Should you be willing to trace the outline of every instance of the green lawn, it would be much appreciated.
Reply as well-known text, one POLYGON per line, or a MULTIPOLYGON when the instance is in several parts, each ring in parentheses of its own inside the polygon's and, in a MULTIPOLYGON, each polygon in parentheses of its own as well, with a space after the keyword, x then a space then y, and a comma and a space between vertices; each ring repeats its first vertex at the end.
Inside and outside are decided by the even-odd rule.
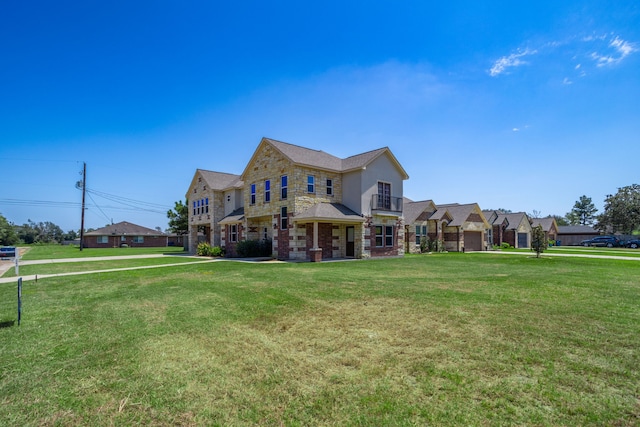
MULTIPOLYGON (((211 258, 199 258, 175 256, 166 256, 168 257, 154 258, 120 259, 110 260, 93 261, 88 257, 86 261, 78 262, 57 262, 29 265, 19 265, 19 272, 21 276, 58 274, 72 272, 99 271, 120 268, 131 268, 145 266, 154 266, 202 261, 206 260, 211 258)), ((16 277, 15 268, 12 268, 3 275, 0 275, 3 278, 16 277)))
POLYGON ((214 263, 48 279, 24 284, 22 325, 16 325, 16 284, 0 285, 0 392, 0 425, 556 425, 638 425, 640 421, 640 265, 637 261, 468 254, 436 254, 393 259, 330 263, 214 263))
POLYGON ((65 258, 83 258, 126 255, 155 254, 181 254, 185 252, 182 247, 135 248, 131 247, 125 248, 84 248, 81 252, 79 246, 65 245, 26 245, 20 247, 28 249, 21 259, 28 260, 58 259, 65 258))

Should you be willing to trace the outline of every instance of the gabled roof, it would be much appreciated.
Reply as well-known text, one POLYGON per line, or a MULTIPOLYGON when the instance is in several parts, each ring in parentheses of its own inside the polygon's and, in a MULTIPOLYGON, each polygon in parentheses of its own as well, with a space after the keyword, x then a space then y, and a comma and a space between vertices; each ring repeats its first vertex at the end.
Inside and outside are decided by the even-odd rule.
POLYGON ((356 222, 363 222, 365 221, 364 217, 358 214, 347 207, 339 203, 318 203, 293 217, 293 221, 324 221, 329 220, 333 222, 347 222, 351 223, 356 222))
POLYGON ((436 211, 437 209, 433 201, 432 200, 416 201, 412 201, 407 198, 403 198, 403 216, 406 224, 410 224, 416 221, 417 219, 423 212, 428 211, 432 213, 436 211))
MULTIPOLYGON (((228 173, 212 171, 203 169, 197 169, 191 182, 189 189, 193 188, 197 178, 200 176, 205 182, 208 188, 217 191, 222 191, 234 188, 243 188, 243 183, 240 176, 238 175, 228 173)), ((187 191, 187 198, 190 197, 189 191, 187 191)))
POLYGON ((507 229, 516 229, 525 221, 531 226, 529 219, 526 213, 522 212, 515 213, 509 213, 507 214, 503 213, 499 213, 498 218, 497 216, 496 222, 501 223, 506 219, 508 223, 507 229))
POLYGON ((247 169, 253 162, 261 147, 265 144, 269 144, 277 150, 290 161, 295 164, 325 170, 343 173, 364 168, 380 156, 386 154, 401 173, 404 179, 408 179, 408 175, 397 160, 388 147, 382 148, 359 154, 343 159, 332 155, 320 150, 311 149, 279 141, 264 137, 255 151, 247 165, 241 177, 245 175, 247 169))
POLYGON ((438 208, 446 209, 451 215, 453 217, 452 221, 447 226, 463 226, 468 219, 471 214, 475 212, 479 213, 482 220, 486 227, 489 227, 489 224, 486 219, 484 215, 480 209, 477 203, 463 204, 454 203, 450 204, 438 205, 438 208))
POLYGON ((99 229, 84 234, 86 235, 95 236, 115 235, 118 236, 126 235, 139 236, 165 236, 166 234, 160 231, 123 221, 115 224, 109 225, 99 229))
POLYGON ((551 230, 551 229, 554 225, 555 224, 557 230, 557 224, 555 218, 551 217, 546 217, 548 218, 531 218, 532 223, 532 227, 535 227, 541 224, 543 231, 547 232, 551 230))

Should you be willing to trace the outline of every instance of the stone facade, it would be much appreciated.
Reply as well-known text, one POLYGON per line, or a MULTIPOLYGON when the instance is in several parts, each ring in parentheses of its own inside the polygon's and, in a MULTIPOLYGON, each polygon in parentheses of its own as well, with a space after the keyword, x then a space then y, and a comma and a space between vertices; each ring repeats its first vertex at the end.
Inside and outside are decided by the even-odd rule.
MULTIPOLYGON (((294 260, 308 260, 320 255, 322 259, 348 257, 395 256, 404 254, 404 238, 405 232, 400 212, 389 216, 376 215, 363 218, 370 213, 357 211, 360 206, 346 209, 355 211, 348 214, 338 208, 328 218, 324 213, 317 219, 308 212, 326 212, 324 206, 315 211, 309 210, 321 202, 327 206, 343 206, 343 174, 341 170, 341 160, 324 153, 271 140, 263 139, 240 177, 242 183, 241 206, 245 213, 232 218, 239 221, 242 239, 260 240, 266 238, 272 240, 272 256, 279 259, 294 260), (375 225, 393 228, 392 244, 376 246, 375 225), (353 249, 347 241, 348 227, 354 227, 353 249), (286 194, 283 190, 283 179, 286 175, 286 194), (308 162, 323 165, 316 167, 308 166, 308 162), (291 158, 303 158, 304 162, 296 162, 291 158), (318 229, 318 237, 314 236, 314 229, 318 229), (369 226, 363 224, 367 218, 369 226)), ((209 200, 209 212, 198 212, 190 217, 190 237, 195 251, 198 230, 204 231, 206 238, 211 244, 225 246, 227 255, 235 255, 235 244, 230 242, 229 229, 231 219, 226 219, 222 228, 218 224, 225 216, 223 192, 208 189, 195 177, 188 194, 209 200)), ((390 165, 388 171, 377 174, 384 175, 391 169, 394 179, 406 179, 406 174, 397 163, 393 163, 393 156, 382 149, 373 152, 384 152, 383 161, 390 165)), ((371 155, 372 160, 377 162, 374 170, 379 170, 380 160, 371 155)), ((351 169, 349 174, 365 173, 365 168, 360 171, 351 169)), ((380 176, 380 180, 389 181, 386 176, 380 176)), ((401 197, 401 180, 398 189, 401 197)))

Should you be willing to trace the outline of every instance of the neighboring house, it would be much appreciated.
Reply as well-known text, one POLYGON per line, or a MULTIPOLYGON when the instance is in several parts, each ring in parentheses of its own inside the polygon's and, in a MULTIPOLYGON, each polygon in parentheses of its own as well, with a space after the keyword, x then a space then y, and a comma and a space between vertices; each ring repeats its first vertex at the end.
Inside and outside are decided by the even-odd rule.
POLYGON ((496 238, 496 229, 493 228, 494 235, 493 237, 496 244, 507 243, 515 248, 530 248, 532 230, 531 221, 526 213, 522 212, 506 214, 496 210, 497 216, 493 224, 497 224, 504 228, 501 233, 499 242, 495 240, 496 238))
POLYGON ((502 212, 494 210, 483 210, 484 215, 490 225, 489 229, 487 231, 487 247, 491 248, 494 245, 499 245, 506 240, 504 240, 504 235, 509 223, 508 219, 504 216, 505 215, 501 216, 502 212), (500 220, 498 221, 499 216, 500 220))
POLYGON ((490 227, 482 211, 477 203, 463 204, 448 204, 438 205, 437 216, 443 213, 438 211, 445 210, 450 214, 452 219, 444 227, 444 241, 446 250, 451 251, 479 251, 487 249, 486 242, 486 232, 490 227))
POLYGON ((433 241, 438 240, 443 241, 444 237, 443 233, 444 225, 448 224, 452 219, 446 208, 439 211, 437 207, 432 200, 418 201, 413 201, 404 197, 403 214, 405 226, 405 242, 406 246, 405 251, 408 253, 419 253, 421 249, 421 242, 423 239, 433 241))
POLYGON ((221 246, 221 229, 219 223, 224 217, 243 205, 243 184, 238 175, 198 169, 195 173, 186 196, 189 206, 189 221, 188 244, 190 253, 195 253, 198 243, 207 242, 214 246, 221 246))
POLYGON ((570 226, 558 226, 558 234, 557 238, 563 246, 579 245, 582 240, 590 239, 596 236, 600 235, 600 232, 594 229, 593 227, 584 225, 574 225, 570 226))
POLYGON ((127 222, 120 222, 84 234, 84 248, 102 248, 128 246, 131 247, 166 247, 168 244, 168 236, 163 232, 127 222))
POLYGON ((558 240, 558 226, 555 218, 551 217, 545 218, 531 218, 532 224, 532 228, 536 227, 539 225, 541 225, 545 235, 545 238, 549 241, 554 241, 558 240))
MULTIPOLYGON (((326 153, 270 139, 263 138, 241 175, 222 183, 215 183, 215 174, 207 184, 209 189, 216 189, 209 197, 210 210, 219 208, 215 193, 219 191, 224 202, 224 216, 214 215, 203 224, 194 218, 203 214, 190 212, 190 227, 208 226, 211 231, 208 240, 215 244, 218 231, 220 236, 220 246, 225 248, 228 255, 234 256, 237 243, 243 240, 271 240, 273 256, 282 259, 319 261, 323 259, 353 257, 397 256, 404 254, 403 181, 409 177, 388 147, 382 148, 342 159, 326 153)), ((206 180, 200 169, 192 181, 190 193, 206 180)), ((192 253, 196 246, 190 244, 192 253)))

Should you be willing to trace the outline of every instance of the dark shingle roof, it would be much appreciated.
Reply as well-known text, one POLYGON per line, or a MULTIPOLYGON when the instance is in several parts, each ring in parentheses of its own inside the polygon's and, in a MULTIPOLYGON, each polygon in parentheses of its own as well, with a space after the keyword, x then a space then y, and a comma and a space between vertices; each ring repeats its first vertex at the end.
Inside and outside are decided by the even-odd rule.
POLYGON ((228 215, 224 217, 220 222, 219 220, 219 224, 231 224, 241 222, 244 218, 244 207, 242 207, 235 210, 228 215))
POLYGON ((220 191, 230 188, 240 188, 243 184, 241 180, 239 175, 232 174, 220 172, 211 171, 202 169, 198 169, 197 173, 198 171, 206 182, 209 188, 220 191))
POLYGON ((304 220, 316 220, 325 219, 334 221, 355 222, 364 222, 364 218, 347 207, 339 203, 318 203, 295 216, 293 221, 304 220))
POLYGON ((558 234, 592 234, 596 235, 600 233, 591 226, 581 225, 574 225, 570 226, 558 226, 558 234))
MULTIPOLYGON (((476 203, 464 204, 452 203, 454 204, 450 204, 438 205, 438 208, 446 209, 450 213, 453 218, 451 222, 447 225, 452 226, 462 226, 466 222, 470 215, 475 209, 478 205, 476 203)), ((484 218, 484 215, 481 216, 484 218)))
POLYGON ((383 154, 387 153, 405 178, 408 179, 408 175, 393 155, 388 147, 381 148, 362 153, 342 159, 320 150, 315 150, 267 138, 263 138, 262 142, 268 142, 294 163, 321 169, 330 170, 340 172, 345 172, 364 168, 378 157, 383 154))
POLYGON ((433 201, 429 200, 421 201, 411 201, 404 197, 403 204, 403 216, 406 224, 410 224, 416 221, 419 216, 427 209, 434 206, 433 201))
POLYGON ((555 219, 551 217, 546 217, 548 218, 533 218, 531 219, 532 223, 532 227, 537 227, 535 226, 541 225, 543 230, 547 232, 550 231, 555 219))
POLYGON ((120 236, 124 235, 145 236, 165 236, 164 232, 123 221, 115 224, 109 225, 99 229, 87 233, 84 235, 94 236, 115 235, 120 236))

